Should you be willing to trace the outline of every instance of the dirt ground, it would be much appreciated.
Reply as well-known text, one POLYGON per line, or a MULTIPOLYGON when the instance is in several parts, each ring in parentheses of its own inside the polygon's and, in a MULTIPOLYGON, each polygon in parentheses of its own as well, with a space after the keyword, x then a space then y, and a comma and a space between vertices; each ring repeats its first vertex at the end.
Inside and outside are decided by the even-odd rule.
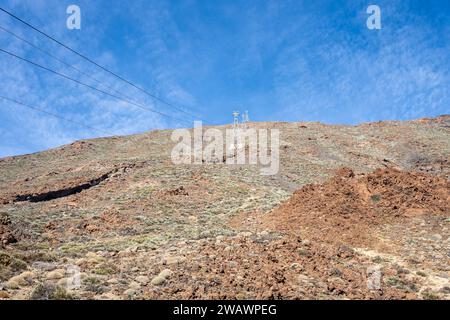
POLYGON ((371 173, 356 175, 351 169, 341 168, 330 180, 318 185, 308 185, 295 192, 291 198, 274 211, 258 218, 264 228, 272 230, 287 231, 293 234, 305 234, 311 239, 362 246, 375 245, 374 230, 383 225, 395 223, 402 223, 413 218, 428 215, 435 215, 439 217, 446 217, 450 212, 450 181, 446 179, 415 172, 401 171, 394 169, 378 169, 371 173))
POLYGON ((450 299, 450 116, 441 117, 402 122, 390 121, 348 126, 331 126, 318 123, 251 123, 254 128, 277 128, 281 131, 280 172, 273 176, 262 176, 257 166, 216 164, 174 165, 169 157, 174 144, 170 139, 170 131, 154 131, 135 136, 103 138, 79 142, 35 154, 0 159, 0 299, 345 299, 450 299))

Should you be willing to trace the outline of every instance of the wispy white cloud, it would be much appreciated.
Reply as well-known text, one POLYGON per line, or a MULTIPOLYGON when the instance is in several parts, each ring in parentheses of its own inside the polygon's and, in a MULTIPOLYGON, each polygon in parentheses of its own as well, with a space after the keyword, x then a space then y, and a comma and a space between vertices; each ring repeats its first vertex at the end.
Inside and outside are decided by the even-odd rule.
MULTIPOLYGON (((327 122, 356 123, 363 121, 386 119, 410 119, 432 114, 436 115, 449 112, 450 92, 450 71, 449 42, 443 47, 438 46, 439 40, 431 28, 417 22, 411 16, 405 24, 385 25, 381 31, 364 30, 358 34, 342 38, 339 29, 333 29, 337 34, 325 34, 312 30, 304 42, 292 46, 280 55, 277 63, 275 81, 276 93, 281 105, 286 106, 275 116, 285 118, 294 116, 299 120, 319 120, 327 122), (313 46, 314 50, 309 51, 312 37, 322 44, 313 46)), ((355 17, 363 29, 366 16, 355 17)), ((394 10, 394 7, 390 7, 391 14, 403 14, 394 10)))
MULTIPOLYGON (((10 57, 2 53, 0 57, 0 78, 2 82, 0 93, 8 97, 39 107, 67 118, 113 134, 129 134, 154 129, 181 125, 176 121, 171 121, 163 117, 73 83, 10 57)), ((98 131, 90 130, 8 102, 0 101, 2 112, 0 119, 3 129, 0 144, 0 156, 10 155, 17 150, 38 151, 79 139, 98 136, 98 131)), ((7 1, 6 7, 29 20, 50 34, 91 57, 112 70, 123 70, 123 61, 95 39, 103 39, 106 27, 104 23, 82 24, 82 30, 71 33, 65 27, 65 12, 66 4, 52 1, 7 1), (32 13, 32 19, 26 17, 25 12, 32 13)), ((88 73, 108 86, 112 87, 142 105, 170 114, 174 111, 164 111, 166 107, 156 104, 152 98, 121 82, 71 53, 5 16, 0 14, 0 24, 32 42, 60 57, 67 62, 88 73)), ((98 87, 98 84, 38 52, 34 49, 0 31, 0 47, 37 62, 84 82, 98 87)), ((158 77, 151 73, 149 77, 158 80, 152 83, 152 90, 183 102, 190 102, 195 99, 186 91, 177 85, 173 78, 160 79, 164 86, 159 85, 158 77)), ((98 8, 90 2, 84 2, 82 6, 82 19, 94 13, 101 20, 98 8)), ((160 77, 167 72, 164 65, 152 60, 157 66, 160 77)), ((151 48, 145 44, 140 47, 144 55, 151 48)), ((109 91, 103 87, 98 88, 109 91)))
MULTIPOLYGON (((450 102, 450 28, 443 16, 450 6, 423 4, 434 14, 431 19, 411 7, 420 5, 411 1, 379 1, 382 9, 383 30, 370 32, 365 26, 367 2, 361 1, 247 1, 241 0, 221 2, 182 0, 177 2, 163 1, 136 1, 116 2, 79 0, 82 11, 82 31, 70 31, 65 28, 66 8, 70 1, 44 0, 7 0, 5 6, 57 38, 125 77, 170 102, 204 112, 216 122, 229 122, 232 109, 249 110, 253 120, 317 120, 334 123, 339 122, 353 123, 383 119, 406 119, 449 112, 450 102)), ((180 124, 79 86, 0 54, 0 93, 22 100, 63 116, 115 134, 128 134, 153 128, 174 127, 180 124)), ((19 150, 37 151, 82 138, 98 136, 98 132, 79 127, 5 102, 0 102, 0 156, 19 150)), ((185 119, 184 115, 128 86, 64 49, 0 14, 0 24, 18 33, 140 103, 185 119)), ((0 46, 93 85, 92 81, 55 62, 25 45, 0 32, 0 46)))

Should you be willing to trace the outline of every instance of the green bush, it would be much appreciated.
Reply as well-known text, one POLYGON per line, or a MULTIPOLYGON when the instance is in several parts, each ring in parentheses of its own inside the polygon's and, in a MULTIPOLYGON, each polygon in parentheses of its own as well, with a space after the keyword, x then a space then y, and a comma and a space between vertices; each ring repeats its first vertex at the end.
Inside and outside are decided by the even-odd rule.
POLYGON ((34 289, 31 295, 31 299, 34 300, 70 300, 74 298, 69 294, 66 291, 63 287, 54 285, 55 284, 47 283, 43 284, 41 283, 34 289))

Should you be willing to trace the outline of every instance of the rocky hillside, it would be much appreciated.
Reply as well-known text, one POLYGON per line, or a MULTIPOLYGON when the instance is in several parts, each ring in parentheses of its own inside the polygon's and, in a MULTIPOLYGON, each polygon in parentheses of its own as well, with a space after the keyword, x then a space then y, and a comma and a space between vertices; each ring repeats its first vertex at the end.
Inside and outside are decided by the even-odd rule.
POLYGON ((252 128, 279 128, 281 141, 279 174, 264 177, 255 165, 200 164, 176 165, 171 162, 171 130, 155 131, 133 136, 104 138, 82 141, 36 154, 0 159, 0 298, 51 299, 202 299, 206 298, 237 299, 267 298, 282 299, 372 299, 450 299, 450 115, 436 118, 402 122, 390 121, 348 126, 334 126, 317 123, 251 123, 252 128))

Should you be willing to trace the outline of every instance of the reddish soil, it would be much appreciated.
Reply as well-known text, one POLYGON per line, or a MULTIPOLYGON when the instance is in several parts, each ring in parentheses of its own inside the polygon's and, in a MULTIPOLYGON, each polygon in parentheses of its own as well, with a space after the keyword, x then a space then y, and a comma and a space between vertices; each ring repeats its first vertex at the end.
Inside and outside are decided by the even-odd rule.
POLYGON ((295 192, 291 198, 274 211, 263 217, 265 228, 289 232, 295 234, 307 234, 309 238, 323 240, 331 242, 343 242, 358 245, 373 243, 371 230, 383 224, 395 222, 416 215, 427 213, 449 215, 450 211, 450 182, 445 179, 421 173, 400 171, 395 169, 378 169, 372 173, 357 175, 350 169, 344 168, 339 170, 333 178, 322 184, 310 184, 295 192))
POLYGON ((174 146, 170 130, 156 131, 128 137, 116 137, 82 141, 36 154, 0 159, 0 299, 48 299, 48 291, 55 300, 70 297, 74 299, 258 299, 450 299, 450 116, 404 122, 390 121, 349 126, 330 126, 317 123, 251 123, 255 129, 277 128, 281 131, 280 172, 273 176, 262 176, 258 166, 217 164, 176 165, 171 161, 171 152, 174 146), (81 286, 74 288, 66 284, 72 283, 74 266, 80 269, 81 286))
MULTIPOLYGON (((271 233, 249 236, 239 236, 214 242, 205 240, 191 255, 187 255, 185 260, 177 266, 176 270, 181 268, 183 272, 176 272, 167 284, 160 288, 153 288, 145 293, 146 298, 185 299, 317 299, 325 298, 334 299, 346 298, 353 299, 393 299, 418 298, 415 293, 388 287, 378 290, 368 290, 367 285, 367 267, 373 264, 369 259, 357 255, 349 246, 331 246, 322 242, 309 242, 297 237, 278 237, 271 233)), ((398 274, 396 268, 384 268, 382 273, 386 276, 398 274)))

